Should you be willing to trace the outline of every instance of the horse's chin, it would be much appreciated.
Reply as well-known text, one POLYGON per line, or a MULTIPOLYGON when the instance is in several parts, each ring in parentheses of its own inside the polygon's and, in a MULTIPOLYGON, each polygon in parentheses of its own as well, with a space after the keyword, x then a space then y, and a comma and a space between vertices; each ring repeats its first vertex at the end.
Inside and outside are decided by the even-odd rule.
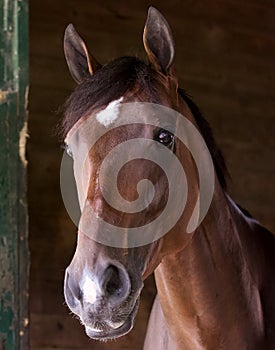
POLYGON ((116 324, 105 322, 109 325, 104 327, 104 330, 96 329, 90 327, 85 325, 85 330, 87 335, 92 339, 102 341, 114 340, 115 339, 125 335, 132 330, 135 320, 139 305, 139 298, 138 298, 131 312, 130 312, 128 317, 124 320, 120 322, 116 322, 116 324))

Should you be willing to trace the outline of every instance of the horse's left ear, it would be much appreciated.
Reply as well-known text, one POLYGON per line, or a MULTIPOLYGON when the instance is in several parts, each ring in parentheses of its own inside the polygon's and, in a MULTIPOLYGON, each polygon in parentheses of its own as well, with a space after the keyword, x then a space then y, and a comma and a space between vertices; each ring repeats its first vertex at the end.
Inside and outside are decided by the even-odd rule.
POLYGON ((64 40, 64 51, 66 60, 71 74, 73 78, 78 84, 93 74, 96 70, 100 68, 101 66, 91 54, 89 54, 88 50, 84 42, 80 36, 77 32, 72 24, 69 24, 65 31, 64 40))
POLYGON ((170 27, 166 20, 158 10, 151 6, 148 11, 147 21, 146 22, 143 35, 143 43, 149 59, 156 69, 161 70, 163 74, 168 74, 170 68, 173 62, 175 54, 175 46, 174 41, 170 27))

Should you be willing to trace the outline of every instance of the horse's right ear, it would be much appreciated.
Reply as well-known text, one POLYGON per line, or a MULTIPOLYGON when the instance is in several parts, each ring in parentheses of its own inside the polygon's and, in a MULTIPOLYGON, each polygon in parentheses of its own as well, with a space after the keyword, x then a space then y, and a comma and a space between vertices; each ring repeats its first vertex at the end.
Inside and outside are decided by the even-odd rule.
POLYGON ((66 60, 71 74, 73 78, 78 84, 93 74, 96 70, 100 68, 101 66, 95 59, 92 55, 90 55, 84 42, 77 32, 72 24, 69 24, 65 31, 64 40, 64 51, 66 60))

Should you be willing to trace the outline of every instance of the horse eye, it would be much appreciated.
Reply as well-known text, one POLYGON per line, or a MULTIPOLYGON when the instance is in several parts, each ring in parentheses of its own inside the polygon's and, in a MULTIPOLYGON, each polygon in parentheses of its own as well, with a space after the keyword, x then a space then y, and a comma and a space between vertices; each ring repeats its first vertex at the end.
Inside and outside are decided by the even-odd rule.
POLYGON ((71 149, 66 143, 65 148, 65 150, 68 155, 72 158, 73 158, 73 154, 71 149))
POLYGON ((158 132, 156 139, 157 141, 161 143, 165 146, 171 146, 174 140, 174 135, 169 132, 169 131, 162 129, 158 132))

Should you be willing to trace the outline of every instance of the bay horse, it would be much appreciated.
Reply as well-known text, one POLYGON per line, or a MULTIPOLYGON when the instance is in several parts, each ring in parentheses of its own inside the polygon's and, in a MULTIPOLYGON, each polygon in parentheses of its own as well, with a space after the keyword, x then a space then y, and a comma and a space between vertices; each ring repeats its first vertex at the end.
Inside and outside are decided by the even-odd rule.
MULTIPOLYGON (((64 39, 64 50, 70 73, 78 85, 65 104, 65 114, 60 131, 68 144, 71 136, 87 120, 98 118, 100 112, 108 110, 105 126, 120 116, 113 114, 117 106, 133 102, 154 103, 180 112, 198 129, 205 142, 213 160, 215 181, 212 202, 204 219, 193 232, 187 233, 187 223, 194 208, 199 189, 198 176, 195 163, 190 153, 172 132, 146 123, 146 114, 143 124, 124 125, 106 132, 89 152, 83 175, 84 191, 84 205, 80 221, 88 222, 87 212, 89 208, 98 216, 116 226, 123 226, 127 237, 128 228, 143 225, 157 217, 167 202, 167 185, 161 171, 153 164, 146 160, 136 159, 124 166, 118 176, 118 185, 122 196, 130 201, 137 198, 136 184, 143 178, 152 179, 156 194, 149 206, 138 213, 120 213, 107 203, 99 185, 99 169, 108 152, 121 143, 136 138, 151 139, 172 151, 184 166, 188 176, 188 194, 185 208, 179 220, 166 234, 148 244, 134 247, 119 247, 103 244, 85 234, 79 228, 77 247, 71 263, 65 273, 64 292, 67 305, 78 316, 90 338, 101 340, 111 340, 124 335, 132 329, 144 280, 154 272, 158 292, 151 313, 143 350, 214 350, 275 349, 275 237, 234 203, 226 191, 226 166, 208 125, 195 104, 178 84, 174 69, 175 46, 169 25, 161 14, 154 8, 150 7, 144 31, 143 40, 148 60, 148 64, 135 57, 118 58, 103 66, 90 54, 84 42, 71 24, 67 27, 64 39)), ((80 146, 90 141, 78 138, 71 151, 74 162, 78 159, 80 146)), ((101 225, 96 222, 90 227, 95 237, 103 234, 101 225)), ((176 188, 181 194, 182 188, 176 188)))

